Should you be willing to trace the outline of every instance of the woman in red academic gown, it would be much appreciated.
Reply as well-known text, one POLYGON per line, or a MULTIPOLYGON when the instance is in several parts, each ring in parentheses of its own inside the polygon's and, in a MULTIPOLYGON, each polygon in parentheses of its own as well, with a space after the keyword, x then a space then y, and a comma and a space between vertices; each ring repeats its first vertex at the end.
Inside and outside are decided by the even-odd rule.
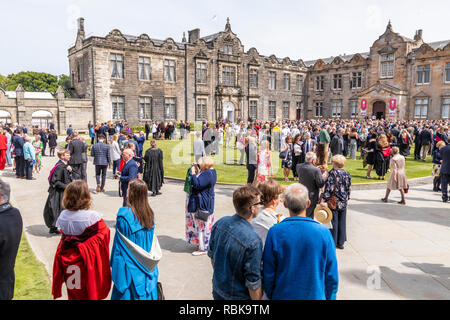
POLYGON ((91 200, 87 183, 83 180, 76 180, 68 185, 64 192, 63 205, 66 210, 61 212, 56 224, 61 230, 62 236, 54 259, 53 272, 52 294, 55 299, 61 297, 62 282, 66 284, 69 300, 98 300, 105 299, 109 293, 112 281, 109 263, 109 251, 110 231, 100 213, 90 210, 91 200))
POLYGON ((6 157, 6 152, 8 148, 7 146, 8 142, 7 141, 7 137, 3 134, 3 130, 0 130, 0 170, 4 170, 5 169, 6 157))

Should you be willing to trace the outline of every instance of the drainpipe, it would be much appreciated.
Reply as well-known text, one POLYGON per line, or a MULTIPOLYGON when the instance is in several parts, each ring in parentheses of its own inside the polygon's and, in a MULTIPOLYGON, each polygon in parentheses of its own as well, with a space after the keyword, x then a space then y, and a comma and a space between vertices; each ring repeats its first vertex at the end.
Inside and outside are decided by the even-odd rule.
POLYGON ((91 58, 92 76, 92 97, 93 115, 93 125, 95 126, 97 121, 96 110, 95 91, 95 78, 94 59, 94 51, 92 46, 91 48, 91 58))

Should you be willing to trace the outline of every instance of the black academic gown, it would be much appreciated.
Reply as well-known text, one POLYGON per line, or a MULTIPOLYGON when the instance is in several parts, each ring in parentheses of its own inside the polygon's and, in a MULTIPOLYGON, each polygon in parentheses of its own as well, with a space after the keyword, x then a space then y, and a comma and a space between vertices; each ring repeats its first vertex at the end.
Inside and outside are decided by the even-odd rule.
POLYGON ((64 191, 68 184, 72 182, 72 178, 71 173, 67 170, 67 166, 61 160, 57 163, 61 164, 54 171, 50 180, 50 185, 48 191, 49 194, 47 200, 44 210, 44 219, 46 226, 50 228, 55 226, 58 218, 60 214, 63 209, 62 202, 64 191))
POLYGON ((146 151, 144 158, 145 164, 143 179, 146 183, 148 187, 148 190, 154 193, 158 192, 164 182, 163 154, 162 150, 158 148, 151 148, 146 151))

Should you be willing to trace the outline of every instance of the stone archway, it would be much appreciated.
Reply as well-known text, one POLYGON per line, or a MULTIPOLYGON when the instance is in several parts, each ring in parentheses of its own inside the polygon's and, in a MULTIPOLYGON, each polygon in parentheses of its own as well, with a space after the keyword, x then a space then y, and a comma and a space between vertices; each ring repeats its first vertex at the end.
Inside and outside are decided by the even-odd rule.
POLYGON ((52 120, 53 116, 51 112, 44 110, 37 110, 39 111, 35 111, 32 115, 32 124, 33 128, 44 129, 49 128, 49 122, 52 120))
POLYGON ((386 118, 386 104, 384 101, 378 100, 373 103, 373 106, 372 111, 373 109, 372 115, 376 117, 377 120, 386 118))
POLYGON ((224 120, 229 120, 227 121, 235 122, 235 107, 233 103, 229 101, 223 103, 222 112, 222 116, 224 120))

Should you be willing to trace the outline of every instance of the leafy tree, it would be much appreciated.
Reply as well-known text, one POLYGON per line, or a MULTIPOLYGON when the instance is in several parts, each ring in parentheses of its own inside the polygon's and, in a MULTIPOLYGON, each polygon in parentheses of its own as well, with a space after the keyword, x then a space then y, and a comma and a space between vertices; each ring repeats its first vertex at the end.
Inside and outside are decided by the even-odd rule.
POLYGON ((9 74, 7 77, 0 75, 0 86, 7 91, 15 91, 18 85, 21 84, 25 91, 42 92, 48 92, 55 95, 58 88, 61 85, 65 92, 66 97, 70 97, 69 89, 70 87, 70 78, 66 75, 63 74, 59 76, 41 72, 34 72, 29 71, 25 72, 20 72, 16 74, 9 74))

